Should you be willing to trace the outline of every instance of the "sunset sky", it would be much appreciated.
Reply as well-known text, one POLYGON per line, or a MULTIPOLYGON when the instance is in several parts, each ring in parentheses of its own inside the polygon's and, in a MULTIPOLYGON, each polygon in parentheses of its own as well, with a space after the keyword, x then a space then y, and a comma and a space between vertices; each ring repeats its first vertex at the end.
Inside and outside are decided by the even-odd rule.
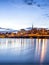
POLYGON ((30 27, 32 26, 32 23, 34 27, 44 27, 49 28, 49 0, 29 0, 31 1, 28 0, 26 3, 25 0, 0 0, 0 27, 5 28, 18 29, 30 27), (31 2, 31 4, 28 4, 28 2, 31 2))

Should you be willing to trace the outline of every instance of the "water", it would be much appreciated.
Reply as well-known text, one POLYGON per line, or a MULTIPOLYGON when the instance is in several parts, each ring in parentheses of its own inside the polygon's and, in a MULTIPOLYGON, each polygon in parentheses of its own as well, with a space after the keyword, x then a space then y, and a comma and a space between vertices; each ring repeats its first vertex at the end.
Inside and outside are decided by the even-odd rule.
POLYGON ((3 62, 1 63, 6 62, 10 62, 14 63, 12 62, 16 63, 14 62, 19 63, 48 63, 49 61, 49 39, 33 39, 35 38, 31 39, 25 39, 21 38, 23 39, 20 38, 16 39, 18 38, 11 39, 13 38, 3 38, 5 39, 1 38, 0 39, 0 62, 3 62))

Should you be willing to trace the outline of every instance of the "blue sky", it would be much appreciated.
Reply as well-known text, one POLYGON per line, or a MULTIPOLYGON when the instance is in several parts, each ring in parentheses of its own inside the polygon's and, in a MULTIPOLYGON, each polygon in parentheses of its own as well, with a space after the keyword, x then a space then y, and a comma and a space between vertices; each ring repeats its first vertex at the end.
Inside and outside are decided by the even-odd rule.
POLYGON ((44 27, 49 28, 49 0, 32 0, 32 3, 30 0, 28 0, 26 3, 25 0, 0 0, 0 27, 7 28, 18 29, 30 27, 32 26, 32 23, 34 27, 44 27), (30 6, 28 3, 28 2, 31 2, 30 6))

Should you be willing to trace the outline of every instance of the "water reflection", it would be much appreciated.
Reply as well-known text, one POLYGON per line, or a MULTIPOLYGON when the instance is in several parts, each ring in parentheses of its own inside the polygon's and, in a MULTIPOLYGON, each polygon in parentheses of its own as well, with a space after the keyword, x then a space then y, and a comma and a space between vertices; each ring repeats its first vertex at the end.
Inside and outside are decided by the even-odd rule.
POLYGON ((41 64, 43 62, 46 54, 47 48, 47 44, 48 46, 47 41, 49 40, 45 39, 36 39, 36 45, 35 49, 36 47, 35 52, 35 57, 36 61, 40 62, 41 64), (36 60, 36 58, 37 58, 37 59, 36 60))
MULTIPOLYGON (((2 58, 2 61, 7 61, 5 60, 9 61, 13 61, 14 63, 14 61, 19 62, 26 62, 30 63, 28 62, 33 63, 35 62, 42 63, 46 60, 45 59, 47 60, 47 51, 49 53, 47 50, 48 50, 48 39, 23 39, 19 38, 21 39, 14 38, 16 39, 9 38, 11 39, 7 38, 9 39, 6 38, 2 39, 1 37, 0 39, 0 58, 1 56, 0 61, 2 58), (6 59, 4 59, 5 57, 6 59), (9 53, 10 53, 10 54, 9 55, 9 53), (7 57, 8 57, 9 58, 7 58, 7 57)), ((49 57, 49 56, 48 55, 48 57, 49 57)))
POLYGON ((43 39, 43 41, 41 53, 41 61, 42 63, 44 59, 46 54, 47 48, 47 39, 43 39))

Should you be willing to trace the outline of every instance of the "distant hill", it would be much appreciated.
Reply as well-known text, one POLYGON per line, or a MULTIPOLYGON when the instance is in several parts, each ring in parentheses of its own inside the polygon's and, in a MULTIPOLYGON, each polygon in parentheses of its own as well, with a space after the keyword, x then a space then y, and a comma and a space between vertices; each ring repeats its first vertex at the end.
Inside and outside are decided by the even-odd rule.
POLYGON ((7 28, 1 28, 0 26, 0 33, 8 33, 15 32, 13 33, 18 32, 18 30, 8 29, 10 28, 5 29, 7 28))
POLYGON ((32 28, 33 27, 29 27, 24 30, 31 30, 32 28))

